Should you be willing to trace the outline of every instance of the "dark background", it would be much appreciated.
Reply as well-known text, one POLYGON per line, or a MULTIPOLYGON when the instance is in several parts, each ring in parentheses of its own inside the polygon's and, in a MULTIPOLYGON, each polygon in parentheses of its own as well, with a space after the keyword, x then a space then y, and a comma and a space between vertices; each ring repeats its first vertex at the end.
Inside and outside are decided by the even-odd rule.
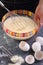
MULTIPOLYGON (((35 12, 35 10, 39 2, 39 0, 0 0, 1 1, 2 1, 9 10, 20 9, 25 9, 29 10, 33 12, 35 12)), ((0 21, 2 18, 2 16, 6 13, 8 12, 3 8, 0 6, 0 21)))

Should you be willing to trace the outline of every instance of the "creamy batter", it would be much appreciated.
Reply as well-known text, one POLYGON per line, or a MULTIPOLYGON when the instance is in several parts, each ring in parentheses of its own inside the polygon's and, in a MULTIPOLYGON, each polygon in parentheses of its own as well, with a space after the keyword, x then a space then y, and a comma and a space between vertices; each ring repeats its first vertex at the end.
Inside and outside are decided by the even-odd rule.
POLYGON ((37 26, 35 22, 30 18, 26 16, 14 16, 16 17, 13 16, 11 17, 9 17, 9 18, 5 20, 4 25, 6 28, 13 32, 20 32, 18 33, 24 32, 22 33, 26 32, 29 32, 36 28, 37 26))

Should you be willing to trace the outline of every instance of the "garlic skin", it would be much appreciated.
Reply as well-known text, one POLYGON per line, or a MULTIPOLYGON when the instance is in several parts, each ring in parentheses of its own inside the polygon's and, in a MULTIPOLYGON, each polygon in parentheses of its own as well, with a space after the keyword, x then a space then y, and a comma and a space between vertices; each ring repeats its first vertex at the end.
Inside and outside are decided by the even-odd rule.
POLYGON ((36 60, 43 60, 43 51, 37 51, 37 53, 36 51, 34 55, 36 60))
POLYGON ((36 42, 39 42, 42 46, 43 44, 43 37, 39 36, 37 37, 36 38, 36 42))
POLYGON ((21 41, 19 45, 19 48, 23 51, 29 51, 30 49, 30 47, 28 43, 24 41, 21 41))
POLYGON ((29 55, 27 56, 26 56, 25 60, 27 64, 32 64, 36 61, 35 60, 34 56, 30 55, 29 55))
POLYGON ((42 50, 41 49, 41 44, 38 42, 34 42, 32 45, 32 49, 34 52, 42 50))

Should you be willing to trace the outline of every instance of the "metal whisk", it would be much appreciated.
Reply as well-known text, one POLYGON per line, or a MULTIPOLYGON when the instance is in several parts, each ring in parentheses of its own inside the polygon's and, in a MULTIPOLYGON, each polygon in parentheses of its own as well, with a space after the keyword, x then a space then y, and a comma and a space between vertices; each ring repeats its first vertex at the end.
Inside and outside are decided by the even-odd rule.
POLYGON ((11 11, 7 8, 6 8, 4 4, 0 1, 0 6, 1 6, 9 12, 11 11))

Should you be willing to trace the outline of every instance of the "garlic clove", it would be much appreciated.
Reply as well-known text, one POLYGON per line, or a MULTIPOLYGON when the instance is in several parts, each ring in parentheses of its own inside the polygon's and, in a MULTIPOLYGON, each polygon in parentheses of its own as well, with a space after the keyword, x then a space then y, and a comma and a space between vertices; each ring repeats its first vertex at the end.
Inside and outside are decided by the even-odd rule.
POLYGON ((19 56, 19 58, 18 62, 20 65, 24 63, 25 62, 23 57, 19 56))
POLYGON ((43 51, 39 51, 35 52, 35 55, 34 55, 37 61, 38 60, 43 60, 43 51))
POLYGON ((10 63, 7 65, 21 65, 18 63, 12 64, 10 63))
POLYGON ((27 64, 33 64, 35 61, 34 56, 30 55, 26 56, 25 60, 27 64))
POLYGON ((24 63, 24 58, 22 56, 18 56, 16 55, 12 57, 11 60, 12 62, 20 64, 24 63))
POLYGON ((17 55, 13 56, 12 55, 11 61, 15 63, 17 62, 19 58, 18 57, 17 55))
POLYGON ((32 48, 34 52, 42 50, 41 49, 41 44, 39 42, 35 42, 32 44, 32 48))
POLYGON ((21 41, 19 45, 19 48, 23 51, 29 51, 30 47, 28 43, 24 41, 21 41))
POLYGON ((36 38, 36 42, 39 42, 42 46, 43 44, 43 37, 39 36, 37 37, 36 38))

